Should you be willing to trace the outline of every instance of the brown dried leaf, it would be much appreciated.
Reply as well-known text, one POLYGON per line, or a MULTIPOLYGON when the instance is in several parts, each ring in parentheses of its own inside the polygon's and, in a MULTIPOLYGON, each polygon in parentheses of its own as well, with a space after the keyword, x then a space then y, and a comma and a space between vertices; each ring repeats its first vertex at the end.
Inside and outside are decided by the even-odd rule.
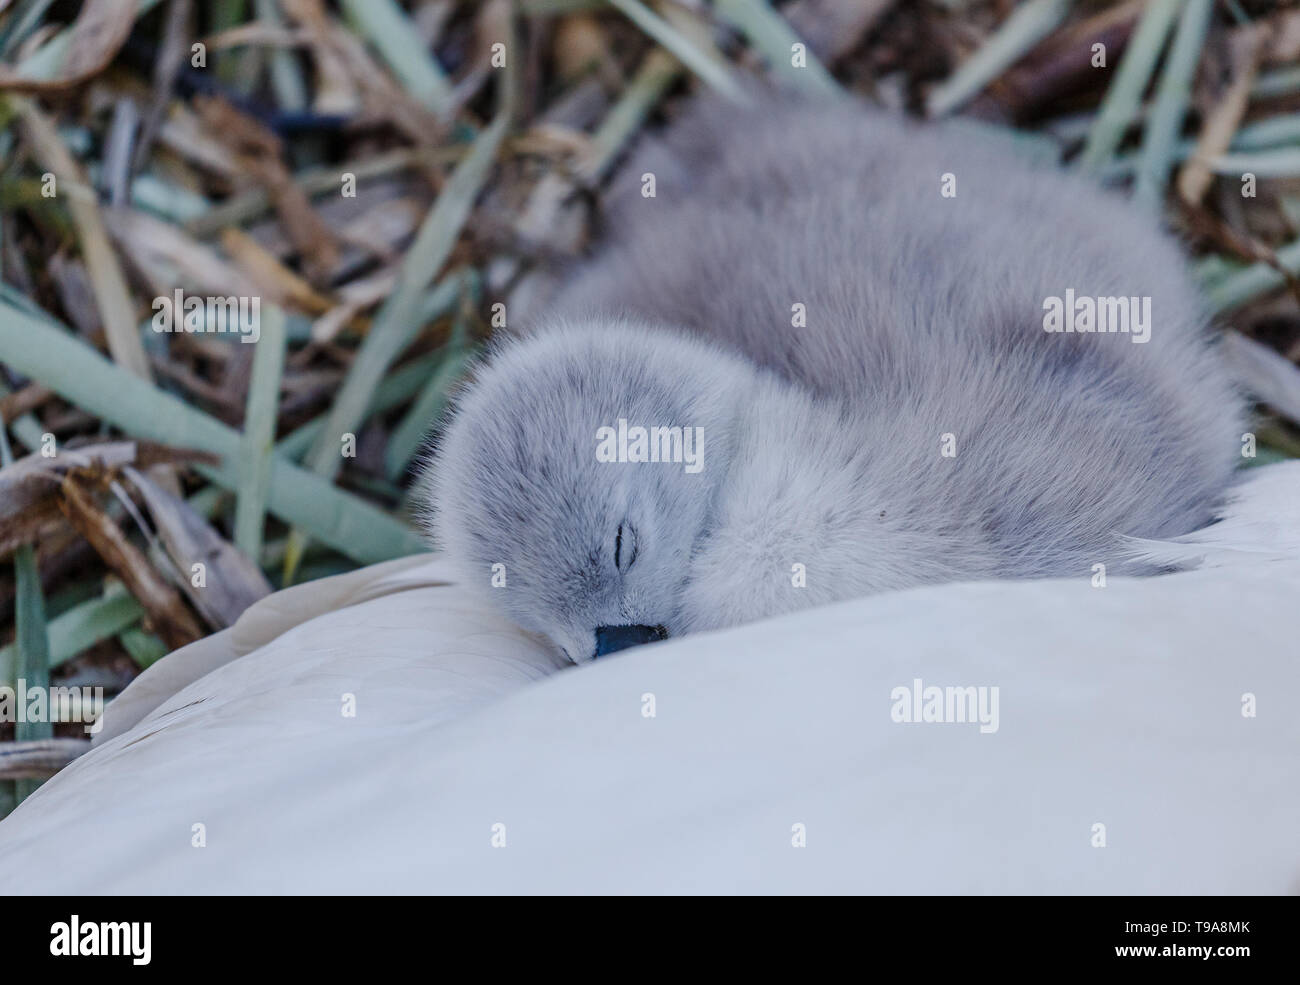
POLYGON ((61 485, 60 507, 70 522, 91 544, 106 564, 114 570, 146 612, 147 623, 171 649, 176 649, 202 637, 204 632, 178 592, 156 571, 145 554, 133 545, 97 502, 92 485, 75 470, 65 476, 61 485))
POLYGON ((1266 25, 1258 24, 1234 35, 1232 49, 1232 79, 1204 120, 1194 151, 1180 169, 1176 182, 1178 193, 1185 202, 1195 205, 1202 201, 1214 178, 1210 162, 1228 150, 1246 112, 1265 46, 1270 36, 1266 25))
POLYGON ((213 530, 202 517, 182 500, 168 493, 134 469, 124 469, 127 477, 143 498, 168 554, 179 571, 181 585, 194 605, 213 628, 220 629, 232 625, 248 607, 271 592, 271 587, 259 568, 213 530), (202 563, 206 569, 206 586, 195 589, 189 576, 195 563, 202 563))
POLYGON ((286 267, 270 252, 245 232, 230 226, 221 233, 221 243, 224 250, 263 293, 283 306, 296 308, 314 315, 323 313, 333 307, 333 301, 315 290, 312 285, 286 267))
POLYGON ((119 208, 105 211, 104 218, 113 238, 130 258, 138 272, 144 276, 158 295, 169 295, 177 287, 209 294, 249 296, 256 294, 256 286, 214 250, 196 240, 179 227, 139 211, 119 208))
POLYGON ((282 7, 286 17, 302 25, 306 30, 316 72, 314 110, 319 113, 349 115, 355 113, 360 104, 358 85, 340 54, 336 51, 331 41, 332 25, 321 0, 282 0, 282 7))
POLYGON ((8 424, 17 418, 39 407, 53 396, 53 391, 41 384, 30 383, 0 399, 0 423, 8 424))
POLYGON ((1270 34, 1270 40, 1262 61, 1269 65, 1281 65, 1292 66, 1300 57, 1300 9, 1286 12, 1280 12, 1269 21, 1265 21, 1270 34))
POLYGON ((28 78, 19 74, 10 66, 0 66, 0 90, 23 93, 49 93, 66 91, 86 81, 106 68, 124 44, 131 31, 136 15, 136 0, 86 0, 72 28, 72 38, 58 77, 46 80, 28 78))
POLYGON ((1092 45, 1099 43, 1104 44, 1112 64, 1120 59, 1145 5, 1144 0, 1129 0, 1084 19, 1069 23, 1034 47, 1023 60, 1005 72, 990 89, 990 94, 1009 109, 1013 118, 1032 118, 1064 97, 1092 89, 1101 75, 1092 64, 1092 45))
POLYGON ((75 759, 89 750, 91 746, 90 740, 79 738, 53 738, 28 741, 0 743, 0 780, 31 779, 48 779, 75 759))
POLYGON ((0 557, 8 557, 16 547, 29 543, 44 543, 52 531, 64 525, 56 520, 60 477, 72 469, 110 475, 123 466, 133 464, 143 468, 162 463, 206 462, 214 465, 218 460, 210 454, 145 442, 121 441, 64 449, 53 459, 37 454, 29 455, 0 470, 0 557))
POLYGON ((224 100, 204 97, 195 101, 201 116, 211 131, 217 133, 246 171, 265 187, 285 233, 303 259, 310 276, 317 281, 325 281, 339 263, 339 247, 333 232, 314 210, 307 195, 298 185, 282 160, 282 145, 278 137, 256 120, 240 112, 224 100))

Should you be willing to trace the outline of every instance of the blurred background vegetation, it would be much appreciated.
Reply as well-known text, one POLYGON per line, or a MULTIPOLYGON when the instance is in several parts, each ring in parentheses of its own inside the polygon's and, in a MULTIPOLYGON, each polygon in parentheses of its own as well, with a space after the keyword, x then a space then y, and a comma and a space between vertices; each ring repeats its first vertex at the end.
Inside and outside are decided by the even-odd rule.
MULTIPOLYGON (((1030 153, 1105 181, 1184 237, 1236 371, 1260 401, 1254 464, 1300 455, 1300 11, 1259 0, 788 0, 86 0, 0 0, 0 684, 103 686, 110 696, 170 649, 232 624, 249 604, 275 588, 423 549, 409 513, 412 466, 455 381, 492 329, 527 318, 536 272, 587 250, 600 216, 601 189, 630 145, 647 139, 692 89, 738 93, 753 75, 824 95, 841 92, 917 117, 960 115, 1007 130, 1030 153), (185 295, 261 298, 260 341, 246 346, 234 335, 153 331, 154 300, 185 295)), ((85 744, 78 724, 0 723, 0 816, 85 744)))

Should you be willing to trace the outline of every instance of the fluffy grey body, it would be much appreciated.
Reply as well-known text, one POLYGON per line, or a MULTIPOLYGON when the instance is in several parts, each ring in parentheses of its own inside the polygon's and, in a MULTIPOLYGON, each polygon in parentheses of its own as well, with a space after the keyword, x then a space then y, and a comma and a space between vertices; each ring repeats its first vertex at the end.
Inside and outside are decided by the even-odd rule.
POLYGON ((522 625, 546 635, 577 661, 592 655, 597 626, 663 625, 670 634, 725 625, 858 595, 944 580, 1070 576, 1136 571, 1123 537, 1163 538, 1186 533, 1209 521, 1238 457, 1243 410, 1211 343, 1206 314, 1178 246, 1145 214, 1075 177, 1030 165, 1005 141, 961 125, 918 127, 847 103, 814 107, 785 103, 748 110, 706 105, 670 128, 665 145, 630 162, 628 188, 611 203, 608 236, 566 285, 549 315, 497 347, 457 404, 431 468, 429 494, 435 536, 522 625), (597 462, 596 429, 619 421, 702 428, 705 467, 696 475, 667 463, 597 462), (1122 333, 1056 334, 1043 331, 1044 301, 1071 291, 1078 296, 1151 298, 1150 341, 1122 333), (505 587, 490 589, 491 565, 504 564, 505 587), (645 172, 655 174, 656 197, 638 194, 645 172), (941 196, 945 174, 955 179, 956 197, 941 196))

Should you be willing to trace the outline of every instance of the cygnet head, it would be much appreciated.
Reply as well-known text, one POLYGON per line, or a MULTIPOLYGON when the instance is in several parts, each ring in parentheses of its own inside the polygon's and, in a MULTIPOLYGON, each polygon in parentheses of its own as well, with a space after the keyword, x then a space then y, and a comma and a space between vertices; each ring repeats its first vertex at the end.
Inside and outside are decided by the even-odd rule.
POLYGON ((737 411, 759 371, 709 344, 668 331, 633 324, 604 321, 585 325, 566 325, 497 346, 458 400, 424 480, 433 541, 459 564, 468 584, 481 587, 519 626, 547 637, 575 662, 680 632, 693 552, 708 532, 717 495, 729 467, 737 411))

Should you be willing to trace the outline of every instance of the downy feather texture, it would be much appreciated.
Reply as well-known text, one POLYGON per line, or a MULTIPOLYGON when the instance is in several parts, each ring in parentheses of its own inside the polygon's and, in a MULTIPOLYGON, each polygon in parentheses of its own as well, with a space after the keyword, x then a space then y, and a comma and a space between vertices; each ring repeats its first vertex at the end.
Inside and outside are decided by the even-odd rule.
POLYGON ((523 628, 546 636, 576 662, 592 657, 597 626, 663 626, 670 635, 731 625, 814 605, 927 583, 988 578, 1025 578, 1153 571, 1133 556, 1132 538, 1161 539, 1187 534, 1213 519, 1238 460, 1245 408, 1215 350, 1205 310, 1177 243, 1148 215, 1077 176, 1031 163, 1005 139, 961 123, 917 125, 848 101, 817 105, 782 100, 745 108, 702 102, 669 127, 661 144, 633 156, 592 259, 573 272, 545 316, 496 343, 444 423, 424 479, 429 528, 436 543, 523 628), (1069 292, 1078 297, 1150 298, 1150 334, 1045 332, 1045 302, 1069 292), (598 428, 628 426, 699 428, 701 468, 691 473, 680 463, 598 461, 598 428))

